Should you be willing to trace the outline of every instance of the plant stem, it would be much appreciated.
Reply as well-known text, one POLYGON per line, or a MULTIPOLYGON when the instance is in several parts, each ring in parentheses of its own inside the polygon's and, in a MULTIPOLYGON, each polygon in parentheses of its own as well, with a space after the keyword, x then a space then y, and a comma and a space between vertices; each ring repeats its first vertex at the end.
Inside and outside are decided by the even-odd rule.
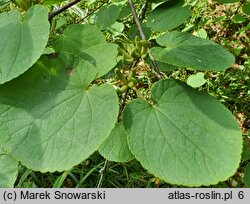
POLYGON ((100 171, 100 178, 98 183, 97 188, 100 188, 102 184, 103 180, 104 174, 106 171, 108 163, 108 161, 106 158, 104 165, 100 171))
MULTIPOLYGON (((143 30, 139 19, 134 5, 132 1, 133 0, 128 0, 128 2, 130 6, 132 13, 132 15, 136 24, 138 30, 141 38, 142 40, 146 40, 146 38, 145 34, 143 30)), ((150 60, 157 74, 156 74, 158 78, 159 79, 163 78, 163 76, 159 69, 157 64, 154 58, 149 51, 150 47, 150 44, 148 47, 148 52, 150 60)))
POLYGON ((52 19, 57 15, 61 13, 71 7, 77 3, 81 1, 82 0, 72 0, 72 1, 64 5, 53 12, 50 12, 48 18, 49 21, 51 22, 52 19))
POLYGON ((143 4, 141 11, 140 18, 140 22, 142 22, 145 18, 146 13, 148 5, 148 1, 145 1, 147 2, 143 4))
POLYGON ((138 30, 140 35, 141 39, 146 40, 146 38, 143 30, 139 19, 134 5, 132 1, 133 0, 128 0, 128 2, 132 12, 132 15, 136 24, 138 30))
MULTIPOLYGON (((124 97, 120 100, 122 100, 121 104, 118 118, 120 118, 125 107, 128 94, 128 90, 129 92, 128 88, 125 92, 124 97)), ((135 61, 134 61, 129 68, 129 71, 131 71, 139 61, 139 59, 135 61)))

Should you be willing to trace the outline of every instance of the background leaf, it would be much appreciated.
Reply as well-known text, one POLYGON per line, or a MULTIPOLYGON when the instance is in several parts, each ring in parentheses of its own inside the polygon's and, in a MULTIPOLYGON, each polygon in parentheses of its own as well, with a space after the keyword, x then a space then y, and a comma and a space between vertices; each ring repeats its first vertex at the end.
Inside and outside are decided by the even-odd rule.
POLYGON ((173 29, 177 27, 183 23, 190 17, 191 13, 188 7, 187 6, 183 6, 184 2, 183 0, 172 0, 164 3, 155 8, 149 15, 147 21, 147 26, 157 31, 164 31, 173 29))
POLYGON ((233 16, 232 21, 235 23, 242 23, 246 21, 245 17, 239 14, 237 14, 233 16))
POLYGON ((152 95, 153 105, 142 99, 137 99, 131 102, 126 106, 123 119, 124 125, 128 135, 128 140, 131 151, 144 167, 156 176, 170 183, 181 185, 192 186, 208 185, 215 184, 228 178, 235 173, 240 162, 242 147, 242 142, 241 133, 237 122, 226 108, 216 100, 209 95, 195 90, 183 83, 173 80, 161 80, 152 86, 152 95))
POLYGON ((0 84, 7 82, 23 73, 31 67, 39 58, 42 54, 47 43, 49 34, 49 30, 48 13, 44 7, 38 5, 30 8, 27 12, 23 20, 20 13, 16 10, 11 11, 0 14, 0 51, 1 49, 0 58, 0 84))
POLYGON ((157 38, 157 43, 165 47, 155 47, 150 50, 152 54, 156 60, 176 66, 183 67, 189 67, 194 69, 203 70, 214 70, 218 71, 223 70, 231 66, 234 62, 234 56, 226 50, 219 45, 209 40, 203 39, 192 35, 188 33, 184 33, 176 31, 164 34, 157 38))
POLYGON ((194 88, 199 87, 206 83, 206 81, 204 77, 204 73, 200 72, 197 73, 189 76, 187 80, 187 84, 194 88))
MULTIPOLYGON (((132 25, 129 30, 128 33, 128 37, 133 40, 134 40, 136 36, 140 36, 140 34, 136 26, 137 25, 132 25)), ((149 39, 152 33, 150 28, 148 27, 147 27, 146 23, 142 23, 141 25, 145 35, 146 39, 149 39)))
POLYGON ((59 4, 64 2, 67 0, 46 0, 42 3, 45 5, 50 5, 59 4))
POLYGON ((118 5, 112 4, 111 5, 102 7, 96 14, 96 24, 101 30, 105 30, 106 29, 114 23, 118 18, 120 14, 121 8, 122 10, 122 5, 118 5))
POLYGON ((250 15, 250 2, 247 2, 243 4, 242 9, 245 14, 250 15))

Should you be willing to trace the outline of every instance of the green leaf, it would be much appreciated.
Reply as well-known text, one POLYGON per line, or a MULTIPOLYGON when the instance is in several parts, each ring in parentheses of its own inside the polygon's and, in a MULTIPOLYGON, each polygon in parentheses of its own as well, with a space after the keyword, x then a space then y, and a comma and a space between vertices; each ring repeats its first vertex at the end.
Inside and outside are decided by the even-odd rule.
POLYGON ((193 33, 195 36, 206 39, 207 38, 207 34, 206 30, 202 28, 203 29, 199 29, 197 32, 193 33))
POLYGON ((45 2, 42 4, 47 5, 62 4, 60 3, 67 1, 65 0, 48 0, 44 1, 45 2))
POLYGON ((250 160, 250 145, 249 148, 247 143, 245 144, 244 142, 243 147, 242 156, 242 160, 245 161, 250 160))
POLYGON ((233 3, 239 2, 241 0, 216 0, 216 1, 224 4, 233 3))
POLYGON ((178 69, 178 67, 165 63, 158 61, 157 60, 157 65, 160 70, 160 71, 165 72, 173 71, 174 70, 178 69))
POLYGON ((242 7, 243 12, 248 15, 250 15, 250 2, 246 2, 248 3, 244 3, 242 7))
POLYGON ((116 22, 109 27, 108 30, 113 36, 116 36, 121 35, 124 30, 125 27, 124 24, 116 21, 116 22))
POLYGON ((10 157, 9 155, 5 154, 3 150, 0 147, 0 188, 13 188, 18 174, 18 162, 10 157))
POLYGON ((245 169, 244 178, 243 176, 243 181, 246 186, 246 187, 250 187, 250 164, 249 162, 245 169))
POLYGON ((64 32, 63 36, 55 37, 53 41, 52 45, 57 52, 67 52, 71 53, 75 55, 81 56, 82 52, 88 55, 93 60, 89 60, 96 66, 98 74, 97 77, 100 77, 104 75, 109 71, 117 64, 116 59, 118 53, 117 49, 117 45, 110 43, 106 43, 104 36, 99 29, 94 26, 88 25, 70 25, 64 32))
POLYGON ((99 148, 98 150, 102 156, 110 161, 121 162, 126 162, 131 160, 135 158, 134 157, 131 152, 128 145, 127 140, 127 134, 122 123, 118 124, 116 124, 115 128, 112 130, 109 136, 99 148))
POLYGON ((121 10, 119 15, 118 19, 121 20, 129 16, 130 14, 131 16, 131 10, 129 5, 124 5, 121 10))
POLYGON ((9 0, 0 0, 0 9, 4 8, 4 7, 10 3, 9 0))
POLYGON ((11 155, 30 169, 37 170, 44 172, 49 171, 63 171, 71 168, 90 156, 95 151, 108 136, 116 123, 118 112, 118 102, 117 95, 112 86, 107 84, 98 86, 94 85, 90 88, 89 85, 94 79, 96 75, 95 67, 87 61, 67 54, 44 56, 28 72, 16 79, 10 82, 0 86, 0 141, 11 155))
POLYGON ((105 44, 105 37, 101 32, 99 29, 94 26, 88 25, 82 25, 72 24, 66 28, 63 35, 58 37, 55 37, 53 41, 53 45, 58 51, 63 50, 75 52, 77 52, 77 50, 81 50, 87 49, 91 47, 93 47, 97 44, 105 44))
MULTIPOLYGON (((140 34, 136 25, 132 25, 129 30, 128 32, 128 36, 130 39, 134 40, 136 36, 140 36, 140 34)), ((147 27, 146 23, 142 23, 142 25, 141 23, 142 29, 144 32, 146 39, 149 39, 151 36, 151 29, 148 27, 147 27)))
POLYGON ((53 188, 62 188, 62 186, 65 180, 68 175, 69 174, 70 174, 72 170, 71 169, 66 171, 65 171, 58 177, 57 178, 53 185, 53 188))
POLYGON ((194 88, 199 87, 206 83, 206 80, 204 78, 204 73, 200 72, 197 73, 189 76, 187 80, 187 84, 194 88))
POLYGON ((165 1, 169 1, 167 0, 147 0, 148 2, 159 3, 165 1))
MULTIPOLYGON (((165 63, 158 61, 156 61, 158 67, 160 71, 165 72, 170 72, 174 70, 178 69, 178 67, 165 63)), ((147 56, 145 59, 148 64, 152 63, 151 62, 149 57, 147 56)))
POLYGON ((164 34, 157 38, 157 43, 165 47, 155 47, 151 49, 151 53, 155 58, 156 60, 170 64, 175 66, 184 67, 189 67, 194 69, 203 70, 211 70, 220 71, 225 69, 231 66, 234 62, 234 56, 222 47, 219 45, 209 40, 200 38, 192 35, 188 33, 184 33, 176 31, 164 34))
POLYGON ((27 12, 24 18, 22 20, 21 14, 16 10, 11 11, 0 14, 0 51, 1 49, 0 58, 0 85, 15 78, 30 68, 39 58, 43 52, 48 40, 49 33, 49 29, 48 14, 45 8, 37 5, 38 6, 31 7, 27 12))
POLYGON ((137 99, 131 102, 126 106, 123 117, 123 122, 128 135, 129 146, 138 161, 153 174, 169 183, 181 185, 192 186, 208 185, 215 184, 228 178, 235 173, 240 161, 242 146, 242 142, 241 133, 237 123, 230 111, 226 109, 223 105, 209 95, 191 88, 184 83, 173 80, 162 80, 153 85, 152 90, 152 97, 153 105, 142 99, 137 99))
POLYGON ((187 6, 183 6, 184 2, 184 0, 173 0, 165 2, 157 7, 149 14, 147 22, 147 26, 157 31, 164 31, 173 29, 177 27, 183 23, 190 17, 191 13, 188 7, 187 6))
POLYGON ((23 188, 25 183, 26 181, 27 183, 28 178, 32 172, 32 170, 31 169, 27 169, 20 174, 20 178, 17 180, 19 180, 16 186, 14 187, 17 188, 23 188))
POLYGON ((245 20, 245 17, 239 14, 237 14, 233 16, 232 21, 235 23, 241 23, 245 22, 246 18, 245 20))
POLYGON ((102 7, 96 14, 96 24, 101 30, 105 30, 106 29, 114 23, 118 18, 120 14, 121 8, 122 10, 122 5, 118 5, 112 4, 111 5, 102 7))

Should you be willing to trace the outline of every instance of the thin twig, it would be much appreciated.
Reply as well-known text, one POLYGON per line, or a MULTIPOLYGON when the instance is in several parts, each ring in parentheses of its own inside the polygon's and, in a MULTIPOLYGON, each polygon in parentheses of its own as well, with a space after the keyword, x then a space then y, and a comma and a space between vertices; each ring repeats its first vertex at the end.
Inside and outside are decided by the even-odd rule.
POLYGON ((92 11, 79 21, 80 22, 81 22, 90 16, 98 10, 103 6, 109 2, 109 0, 105 1, 99 6, 92 11))
MULTIPOLYGON (((145 34, 143 30, 139 19, 134 5, 132 1, 133 0, 128 0, 128 2, 130 6, 132 13, 132 15, 136 24, 138 30, 141 38, 142 40, 146 40, 145 34)), ((152 64, 157 74, 157 76, 159 79, 163 78, 163 76, 160 71, 156 62, 154 58, 149 51, 150 47, 150 46, 149 44, 148 49, 149 57, 152 64)))
POLYGON ((64 5, 53 12, 50 12, 48 18, 49 21, 51 22, 52 19, 57 15, 61 13, 71 7, 77 3, 81 1, 82 0, 72 0, 72 1, 64 5))
POLYGON ((100 173, 100 178, 98 183, 97 188, 100 188, 102 184, 103 180, 104 174, 106 171, 108 164, 108 160, 106 159, 103 167, 101 168, 100 173))
POLYGON ((136 24, 138 30, 141 38, 142 40, 146 40, 146 38, 143 30, 139 19, 134 5, 132 1, 133 0, 128 0, 128 2, 132 12, 132 15, 136 24))
POLYGON ((140 21, 141 22, 143 22, 144 18, 145 20, 146 13, 148 6, 148 1, 146 1, 143 5, 141 10, 140 21))

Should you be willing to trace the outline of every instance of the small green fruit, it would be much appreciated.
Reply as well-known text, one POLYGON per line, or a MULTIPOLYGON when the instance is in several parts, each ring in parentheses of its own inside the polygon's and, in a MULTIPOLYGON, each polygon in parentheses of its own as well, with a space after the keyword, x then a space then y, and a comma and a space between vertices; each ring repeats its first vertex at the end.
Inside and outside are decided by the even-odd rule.
POLYGON ((129 81, 127 85, 130 89, 131 88, 135 87, 136 83, 133 81, 130 81, 130 83, 129 81))
POLYGON ((128 86, 126 85, 125 85, 120 88, 121 87, 116 88, 118 89, 116 90, 119 95, 124 93, 128 88, 128 86))
POLYGON ((127 84, 127 80, 123 74, 122 74, 118 68, 116 68, 115 71, 115 75, 116 79, 121 80, 121 81, 123 84, 127 84))
POLYGON ((135 59, 139 59, 141 57, 140 53, 138 49, 134 49, 131 54, 131 56, 135 59))

